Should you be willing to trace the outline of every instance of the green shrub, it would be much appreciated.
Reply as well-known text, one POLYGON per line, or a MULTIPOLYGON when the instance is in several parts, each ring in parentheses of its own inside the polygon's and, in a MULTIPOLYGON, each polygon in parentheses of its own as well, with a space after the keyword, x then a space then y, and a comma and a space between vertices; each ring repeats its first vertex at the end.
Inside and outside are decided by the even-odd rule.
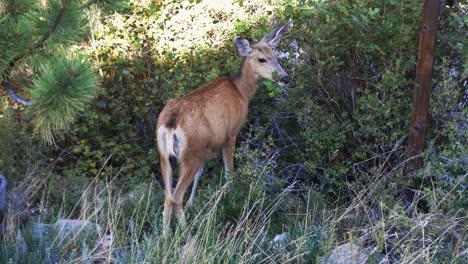
POLYGON ((57 147, 44 147, 32 139, 30 130, 16 108, 2 104, 0 122, 0 158, 0 171, 19 177, 27 172, 26 163, 33 162, 37 166, 28 170, 47 168, 39 177, 49 177, 51 184, 34 195, 36 201, 48 198, 48 220, 64 216, 92 219, 106 226, 115 234, 114 255, 118 262, 150 262, 155 259, 173 263, 184 256, 179 249, 188 242, 173 220, 173 240, 166 244, 160 238, 163 197, 154 130, 158 114, 169 99, 182 96, 210 79, 237 72, 242 60, 234 55, 233 36, 260 37, 274 24, 292 18, 294 26, 278 49, 291 55, 279 60, 293 79, 287 89, 267 81, 263 82, 251 102, 248 120, 238 137, 235 160, 236 172, 232 175, 230 188, 225 186, 220 159, 207 162, 197 195, 196 206, 186 211, 190 227, 199 246, 191 262, 286 262, 313 263, 340 244, 348 242, 356 243, 369 250, 371 260, 378 262, 383 258, 396 262, 413 261, 441 263, 462 260, 465 244, 463 224, 466 213, 466 90, 465 33, 467 23, 462 10, 446 8, 440 20, 434 60, 433 87, 424 167, 418 174, 423 180, 418 188, 427 205, 426 211, 411 215, 402 204, 401 188, 410 181, 404 173, 406 137, 410 118, 422 4, 407 0, 361 1, 234 1, 215 6, 211 1, 184 1, 168 2, 131 0, 129 6, 94 25, 92 38, 81 47, 99 67, 102 86, 92 108, 86 110, 57 147), (101 195, 81 195, 89 182, 101 195), (270 243, 273 236, 285 232, 285 244, 270 243), (57 183, 78 190, 61 196, 57 183))

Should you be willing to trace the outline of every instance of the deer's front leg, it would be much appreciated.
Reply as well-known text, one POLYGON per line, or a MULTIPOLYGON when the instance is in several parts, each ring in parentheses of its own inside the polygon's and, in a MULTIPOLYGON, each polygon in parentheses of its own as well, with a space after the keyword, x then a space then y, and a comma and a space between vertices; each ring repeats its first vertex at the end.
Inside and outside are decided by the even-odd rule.
POLYGON ((194 180, 190 197, 187 204, 188 207, 192 207, 194 203, 195 199, 195 195, 197 188, 200 176, 202 175, 203 171, 203 163, 202 163, 197 172, 195 176, 194 180))
POLYGON ((234 162, 233 161, 233 154, 236 141, 236 136, 233 136, 228 139, 223 147, 223 151, 224 171, 224 175, 227 181, 227 179, 229 174, 233 169, 234 162))

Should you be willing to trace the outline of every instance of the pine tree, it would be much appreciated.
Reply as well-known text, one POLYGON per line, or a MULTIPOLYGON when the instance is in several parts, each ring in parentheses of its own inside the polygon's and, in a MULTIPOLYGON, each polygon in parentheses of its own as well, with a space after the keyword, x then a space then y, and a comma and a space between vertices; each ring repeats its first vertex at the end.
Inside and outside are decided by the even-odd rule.
POLYGON ((63 138, 63 134, 95 96, 99 81, 92 67, 87 61, 86 56, 71 52, 71 47, 82 42, 88 35, 86 10, 94 5, 103 8, 111 9, 121 6, 123 0, 0 0, 0 81, 2 85, 16 102, 27 106, 26 114, 30 115, 34 126, 34 130, 46 143, 53 143, 58 139, 63 138), (25 101, 14 92, 19 92, 31 100, 25 101))

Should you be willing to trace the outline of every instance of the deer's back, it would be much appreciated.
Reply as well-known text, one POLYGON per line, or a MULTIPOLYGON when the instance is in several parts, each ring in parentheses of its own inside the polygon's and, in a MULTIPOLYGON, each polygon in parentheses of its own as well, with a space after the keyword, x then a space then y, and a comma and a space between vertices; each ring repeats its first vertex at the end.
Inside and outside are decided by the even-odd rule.
POLYGON ((206 151, 205 156, 213 156, 224 144, 229 136, 236 136, 246 119, 248 108, 248 99, 241 96, 233 82, 227 78, 219 78, 209 82, 198 89, 191 92, 179 99, 171 99, 162 111, 159 118, 157 127, 164 125, 169 128, 179 126, 183 131, 188 143, 194 151, 206 151))

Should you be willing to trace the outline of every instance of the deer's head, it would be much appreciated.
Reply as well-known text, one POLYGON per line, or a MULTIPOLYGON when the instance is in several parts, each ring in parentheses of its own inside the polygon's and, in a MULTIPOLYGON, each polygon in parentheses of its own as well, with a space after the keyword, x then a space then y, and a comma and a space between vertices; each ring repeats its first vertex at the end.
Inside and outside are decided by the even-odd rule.
POLYGON ((280 27, 275 29, 264 37, 263 36, 262 40, 251 45, 248 40, 240 38, 235 38, 235 46, 239 55, 245 58, 244 63, 248 63, 250 65, 254 75, 258 78, 259 77, 285 84, 289 83, 289 77, 277 60, 275 48, 284 33, 292 26, 292 22, 290 21, 280 27))

